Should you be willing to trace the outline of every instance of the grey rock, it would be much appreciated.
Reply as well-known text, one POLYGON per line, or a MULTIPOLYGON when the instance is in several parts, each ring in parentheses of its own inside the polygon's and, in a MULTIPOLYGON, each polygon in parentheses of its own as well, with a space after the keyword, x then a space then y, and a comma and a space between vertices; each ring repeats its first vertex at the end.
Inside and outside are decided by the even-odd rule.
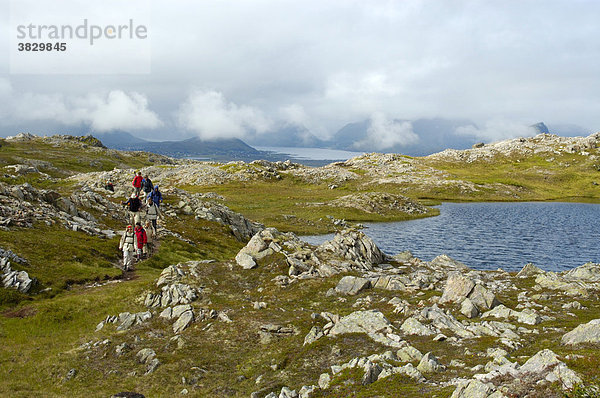
POLYGON ((373 270, 373 264, 379 264, 384 262, 385 256, 370 238, 360 231, 346 229, 337 233, 332 240, 324 243, 317 248, 317 251, 326 252, 330 252, 337 256, 350 261, 360 269, 369 270, 373 270))
POLYGON ((324 390, 328 388, 331 381, 331 376, 327 373, 322 373, 319 378, 318 384, 320 388, 324 390))
POLYGON ((576 384, 580 384, 582 381, 572 370, 567 367, 565 363, 559 360, 557 355, 552 351, 548 349, 544 349, 533 356, 520 367, 519 372, 522 374, 539 374, 541 377, 550 382, 560 381, 562 385, 568 389, 572 389, 576 384))
POLYGON ((600 343, 600 319, 595 319, 585 324, 581 324, 571 331, 565 334, 561 339, 562 344, 569 345, 574 345, 584 343, 600 343))
POLYGON ((369 361, 364 365, 364 374, 362 380, 362 385, 366 385, 371 384, 377 380, 380 374, 383 369, 379 364, 371 363, 373 362, 369 361))
POLYGON ((539 274, 542 274, 546 271, 544 271, 538 267, 531 263, 528 263, 522 268, 516 276, 520 278, 525 278, 535 276, 539 274))
POLYGON ((305 385, 304 387, 303 385, 299 391, 299 398, 308 398, 313 395, 316 391, 318 387, 314 385, 307 386, 305 385))
POLYGON ((405 334, 409 335, 430 336, 437 333, 429 327, 424 325, 419 321, 412 317, 408 317, 403 323, 400 328, 405 334))
POLYGON ((443 366, 435 356, 430 352, 423 356, 421 360, 417 366, 417 370, 418 370, 422 373, 436 373, 445 370, 445 366, 443 366))
POLYGON ((174 322, 173 327, 173 332, 177 334, 186 329, 194 320, 194 315, 192 310, 188 309, 180 315, 178 319, 174 322))
POLYGON ((73 368, 71 369, 70 369, 65 377, 66 380, 70 380, 74 378, 77 374, 77 370, 73 368))
POLYGON ((469 279, 459 274, 453 274, 449 276, 440 301, 441 304, 448 302, 460 302, 470 294, 474 287, 475 283, 469 279))
POLYGON ((282 387, 281 391, 278 397, 279 398, 296 398, 298 397, 298 393, 294 390, 292 390, 288 387, 284 386, 285 387, 282 387))
POLYGON ((468 319, 474 318, 480 315, 480 312, 476 305, 468 298, 465 298, 462 302, 460 311, 465 317, 470 318, 468 319))
POLYGON ((145 374, 147 375, 153 373, 160 364, 160 362, 157 358, 153 358, 147 365, 147 370, 145 374))
POLYGON ((469 270, 469 267, 462 263, 458 261, 453 259, 445 254, 441 254, 443 255, 438 256, 432 260, 430 264, 432 267, 445 269, 446 270, 459 270, 464 271, 469 270))
POLYGON ((564 278, 570 280, 576 281, 591 282, 600 282, 600 264, 590 263, 586 263, 586 264, 568 271, 564 273, 564 278))
POLYGON ((356 311, 340 319, 332 328, 329 333, 332 336, 348 333, 363 333, 370 334, 385 331, 391 331, 391 324, 379 310, 368 310, 366 311, 356 311))
POLYGON ((244 252, 239 252, 236 256, 236 263, 244 269, 252 269, 256 267, 257 265, 255 261, 252 256, 244 252))
POLYGON ((309 345, 313 343, 315 341, 324 336, 323 330, 319 327, 317 326, 313 326, 309 332, 305 337, 303 345, 309 345))
POLYGON ((495 295, 480 284, 476 284, 471 292, 468 297, 477 307, 483 310, 492 309, 496 306, 500 304, 495 295))
POLYGON ((400 362, 406 362, 421 361, 423 354, 419 350, 412 346, 408 345, 408 346, 403 347, 397 351, 396 356, 400 362))
POLYGON ((371 287, 369 279, 351 276, 344 276, 339 282, 335 289, 337 293, 349 295, 355 295, 362 291, 371 287))
POLYGON ((136 355, 137 358, 139 363, 144 364, 148 364, 154 359, 156 355, 155 351, 149 348, 145 348, 140 350, 139 350, 136 355))
POLYGON ((478 380, 471 380, 467 382, 458 386, 450 398, 488 398, 489 396, 494 390, 493 384, 489 383, 484 383, 478 380))

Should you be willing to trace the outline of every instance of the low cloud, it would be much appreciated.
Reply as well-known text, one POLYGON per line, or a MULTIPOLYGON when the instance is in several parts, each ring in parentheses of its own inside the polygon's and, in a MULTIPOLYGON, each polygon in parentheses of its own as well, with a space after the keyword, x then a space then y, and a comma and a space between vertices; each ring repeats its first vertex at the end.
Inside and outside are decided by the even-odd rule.
POLYGON ((373 114, 370 119, 370 125, 367 130, 367 138, 354 144, 354 148, 372 148, 376 150, 383 150, 392 148, 398 146, 405 146, 417 143, 420 137, 413 131, 411 122, 407 121, 400 121, 389 119, 385 114, 377 112, 373 114))
MULTIPOLYGON (((114 90, 104 94, 93 93, 83 97, 66 97, 61 94, 16 93, 12 95, 12 107, 11 118, 13 122, 32 121, 47 121, 56 122, 69 126, 86 125, 94 131, 103 132, 114 130, 128 130, 155 129, 163 124, 156 113, 148 109, 148 100, 144 95, 134 92, 129 93, 119 90, 114 90)), ((0 97, 2 90, 0 86, 0 97)))
POLYGON ((177 113, 177 122, 181 127, 195 132, 201 139, 234 138, 243 138, 250 132, 262 133, 268 131, 272 126, 272 122, 260 109, 246 105, 238 105, 227 100, 221 92, 209 90, 193 92, 180 107, 177 113))
POLYGON ((459 135, 468 136, 487 142, 497 141, 520 137, 528 137, 536 135, 539 131, 530 125, 504 120, 497 119, 486 122, 482 128, 471 125, 458 127, 455 132, 459 135))

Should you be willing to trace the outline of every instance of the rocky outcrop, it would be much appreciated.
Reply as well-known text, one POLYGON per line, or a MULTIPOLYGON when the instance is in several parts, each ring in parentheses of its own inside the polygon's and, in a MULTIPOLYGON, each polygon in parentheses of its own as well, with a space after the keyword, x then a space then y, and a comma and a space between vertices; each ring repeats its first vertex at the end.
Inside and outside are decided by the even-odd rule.
POLYGON ((449 276, 440 301, 441 304, 450 302, 461 303, 466 299, 470 299, 465 308, 465 312, 472 315, 481 310, 488 310, 493 308, 500 304, 500 303, 492 292, 485 288, 482 284, 474 282, 468 278, 460 274, 455 273, 449 276))
POLYGON ((83 208, 87 208, 100 211, 105 215, 125 219, 125 214, 122 208, 84 187, 81 191, 73 193, 70 198, 61 196, 57 191, 37 189, 27 183, 20 185, 6 185, 0 182, 0 227, 19 227, 32 228, 36 222, 41 222, 51 226, 59 222, 69 229, 82 231, 91 235, 111 238, 115 236, 114 231, 100 226, 94 216, 83 208))
POLYGON ((513 391, 523 390, 524 385, 529 385, 531 389, 543 383, 551 383, 558 382, 564 389, 569 390, 583 381, 575 373, 567 367, 565 363, 559 360, 557 355, 549 349, 540 351, 520 366, 515 362, 511 362, 504 356, 497 357, 485 367, 490 372, 483 374, 476 374, 473 379, 459 381, 451 398, 467 398, 472 397, 497 398, 511 396, 513 391))
POLYGON ((212 201, 205 201, 203 194, 189 194, 179 190, 177 195, 182 198, 178 207, 184 211, 194 215, 198 219, 204 219, 210 221, 214 221, 229 227, 236 238, 241 241, 245 241, 249 239, 264 228, 262 224, 255 222, 249 220, 242 215, 233 211, 226 206, 212 201))
POLYGON ((571 331, 567 333, 563 336, 561 340, 562 344, 569 345, 575 345, 583 343, 600 343, 600 319, 595 319, 585 324, 581 324, 571 331))
POLYGON ((35 283, 35 279, 31 279, 26 271, 17 271, 12 269, 10 260, 12 259, 19 263, 25 263, 25 260, 17 256, 13 253, 0 248, 0 281, 3 287, 15 289, 23 293, 27 293, 35 283))
POLYGON ((337 233, 332 240, 324 243, 317 248, 317 252, 328 252, 351 262, 360 269, 367 270, 373 270, 373 265, 383 263, 386 257, 370 238, 360 231, 352 230, 347 229, 337 233))
POLYGON ((117 316, 112 315, 108 315, 103 321, 98 324, 96 328, 96 332, 97 332, 103 329, 105 325, 110 324, 118 324, 117 329, 119 331, 127 330, 133 326, 138 325, 143 325, 147 321, 152 318, 152 313, 148 311, 136 313, 125 312, 121 313, 117 316))
POLYGON ((354 208, 369 213, 383 214, 393 212, 400 212, 408 214, 427 214, 428 208, 404 196, 379 192, 368 192, 343 196, 328 203, 328 206, 354 208))

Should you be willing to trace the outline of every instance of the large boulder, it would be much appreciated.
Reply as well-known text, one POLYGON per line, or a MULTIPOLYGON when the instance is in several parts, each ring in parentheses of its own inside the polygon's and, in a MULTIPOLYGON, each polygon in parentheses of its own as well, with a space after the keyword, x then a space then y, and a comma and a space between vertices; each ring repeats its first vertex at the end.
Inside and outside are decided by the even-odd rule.
POLYGON ((482 285, 478 283, 477 284, 468 278, 458 273, 454 273, 449 276, 441 298, 439 302, 442 304, 450 302, 460 303, 467 298, 479 309, 484 310, 491 309, 500 304, 494 294, 482 285))
POLYGON ((369 310, 367 311, 356 311, 342 318, 337 322, 335 324, 329 333, 332 336, 349 333, 363 333, 370 334, 386 331, 391 331, 392 325, 380 311, 376 310, 369 310))
POLYGON ((563 336, 561 340, 562 344, 569 345, 573 345, 583 343, 600 343, 600 319, 595 319, 585 324, 581 324, 571 331, 567 333, 563 336))
POLYGON ((337 233, 332 240, 326 242, 319 246, 318 251, 330 252, 337 256, 350 261, 356 266, 361 269, 372 270, 374 264, 379 264, 385 262, 385 255, 367 235, 360 231, 350 229, 346 229, 337 233))
POLYGON ((587 282, 600 282, 600 264, 590 263, 586 263, 586 264, 568 271, 564 273, 564 278, 569 280, 587 282))
POLYGON ((453 274, 449 276, 441 298, 439 303, 454 302, 460 302, 470 294, 476 284, 468 278, 462 275, 458 274, 453 274))
POLYGON ((337 293, 349 295, 355 295, 362 291, 371 287, 371 283, 369 279, 351 276, 344 276, 340 281, 336 287, 335 290, 337 293))
POLYGON ((248 243, 240 250, 236 256, 236 263, 245 269, 251 269, 257 266, 257 261, 280 250, 280 247, 275 243, 283 236, 276 228, 268 228, 258 232, 252 236, 248 243))

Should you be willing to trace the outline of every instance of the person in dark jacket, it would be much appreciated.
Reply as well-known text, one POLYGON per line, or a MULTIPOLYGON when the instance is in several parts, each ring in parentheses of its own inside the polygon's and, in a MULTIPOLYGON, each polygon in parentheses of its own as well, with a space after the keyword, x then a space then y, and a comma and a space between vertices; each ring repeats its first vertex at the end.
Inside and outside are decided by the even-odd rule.
POLYGON ((131 225, 135 225, 136 223, 141 221, 140 211, 142 207, 142 202, 136 194, 132 194, 130 198, 125 202, 121 203, 127 208, 129 215, 131 225))
POLYGON ((162 195, 163 194, 159 191, 159 187, 160 186, 156 185, 150 195, 150 197, 154 203, 159 207, 163 200, 162 195))
POLYGON ((149 177, 147 176, 146 175, 142 181, 142 188, 146 195, 146 198, 152 192, 153 188, 153 184, 149 177))
POLYGON ((134 177, 132 184, 134 188, 135 192, 136 195, 139 196, 142 186, 142 181, 143 179, 140 171, 134 177))

